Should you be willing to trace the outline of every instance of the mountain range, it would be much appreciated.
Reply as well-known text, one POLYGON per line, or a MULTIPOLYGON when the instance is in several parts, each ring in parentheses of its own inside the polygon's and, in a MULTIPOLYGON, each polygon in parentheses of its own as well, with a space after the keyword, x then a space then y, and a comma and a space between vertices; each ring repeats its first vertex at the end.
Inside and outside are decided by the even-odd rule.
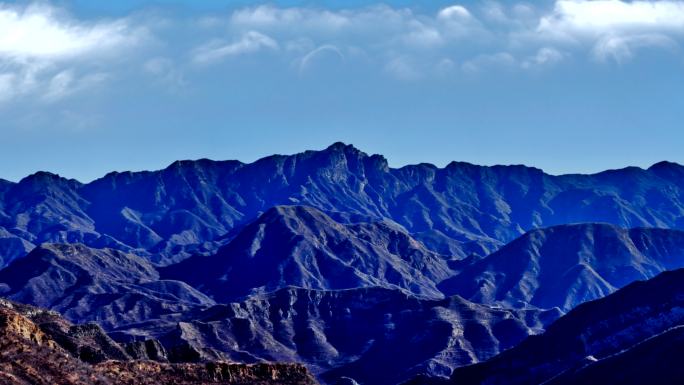
POLYGON ((391 168, 381 155, 368 155, 352 146, 337 143, 325 149, 287 156, 275 155, 247 164, 236 161, 179 161, 160 171, 112 173, 86 184, 41 171, 16 183, 0 181, 0 294, 11 301, 6 310, 26 309, 19 302, 46 309, 19 312, 58 345, 27 345, 25 351, 46 359, 54 346, 67 352, 70 367, 109 382, 113 373, 124 373, 130 384, 142 383, 149 370, 170 373, 169 381, 185 369, 197 382, 229 369, 219 364, 207 375, 207 364, 229 362, 249 365, 301 363, 317 380, 326 385, 393 385, 401 383, 515 384, 626 383, 641 378, 635 373, 617 378, 613 370, 623 364, 661 372, 663 381, 679 376, 663 352, 677 350, 682 339, 679 295, 684 256, 684 166, 662 162, 647 169, 629 168, 590 175, 551 175, 526 166, 482 166, 453 162, 442 169, 428 164, 391 168), (31 314, 51 314, 53 322, 43 322, 31 314), (637 364, 640 354, 652 354, 654 358, 637 364))
POLYGON ((110 247, 144 256, 154 263, 169 264, 195 254, 212 254, 226 237, 275 205, 296 205, 315 207, 341 222, 366 222, 389 219, 402 226, 417 239, 436 252, 461 258, 474 253, 485 255, 531 229, 575 222, 606 222, 622 227, 662 227, 684 229, 684 167, 663 161, 645 170, 633 167, 590 175, 549 175, 538 169, 524 166, 482 166, 453 162, 442 168, 427 164, 390 168, 386 159, 379 155, 368 155, 350 145, 336 143, 321 151, 309 151, 289 156, 275 155, 247 164, 237 161, 179 161, 160 171, 114 172, 87 184, 43 172, 31 175, 16 183, 0 180, 0 244, 5 264, 39 243, 82 243, 95 248, 110 247))

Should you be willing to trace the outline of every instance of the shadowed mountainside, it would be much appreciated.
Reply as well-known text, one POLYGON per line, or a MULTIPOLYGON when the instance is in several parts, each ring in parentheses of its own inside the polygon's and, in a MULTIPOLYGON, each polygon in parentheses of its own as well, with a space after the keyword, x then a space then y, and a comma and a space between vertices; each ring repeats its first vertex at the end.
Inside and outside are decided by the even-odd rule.
POLYGON ((444 258, 428 250, 420 243, 411 238, 401 227, 386 222, 345 225, 338 223, 317 209, 301 206, 279 206, 269 210, 252 223, 248 225, 229 243, 212 256, 197 256, 160 270, 164 278, 184 281, 221 301, 233 300, 255 292, 269 292, 287 286, 317 289, 344 289, 376 286, 400 288, 412 293, 433 297, 443 297, 434 285, 453 274, 444 258))
MULTIPOLYGON (((330 384, 344 376, 356 378, 364 383, 394 384, 422 371, 447 376, 454 367, 480 361, 514 345, 529 335, 541 332, 544 326, 559 316, 559 312, 534 310, 505 310, 472 303, 461 298, 429 299, 412 295, 409 290, 377 280, 378 286, 345 290, 316 290, 286 287, 271 293, 255 292, 243 300, 220 305, 185 283, 159 279, 159 274, 144 258, 110 249, 90 249, 82 244, 64 245, 45 244, 0 271, 0 278, 10 299, 30 301, 61 310, 71 320, 99 322, 117 341, 125 344, 127 355, 138 358, 161 357, 172 362, 227 360, 242 362, 278 361, 304 363, 330 384), (410 352, 401 353, 404 346, 414 346, 410 352)), ((278 242, 266 237, 269 244, 284 246, 273 250, 288 259, 290 251, 283 240, 292 237, 307 246, 330 247, 340 240, 346 245, 352 245, 351 252, 321 256, 321 261, 339 255, 368 264, 383 272, 391 271, 392 265, 377 267, 376 263, 399 263, 403 269, 413 265, 427 269, 431 260, 443 261, 404 234, 388 224, 340 225, 315 209, 298 207, 278 207, 265 214, 253 226, 258 231, 262 223, 269 224, 265 233, 273 232, 278 242), (292 228, 303 234, 317 233, 317 238, 308 239, 291 233, 292 228)), ((219 267, 234 266, 238 277, 273 266, 256 258, 258 263, 244 270, 237 270, 238 263, 211 262, 210 257, 197 257, 210 261, 198 263, 199 277, 225 274, 219 267)), ((252 245, 250 225, 243 231, 251 237, 237 236, 231 243, 252 245)), ((265 286, 275 290, 285 284, 279 278, 265 286)))
POLYGON ((684 232, 676 230, 635 228, 628 230, 605 224, 576 224, 533 230, 508 244, 492 254, 462 269, 458 275, 439 284, 438 288, 446 294, 458 294, 477 303, 500 304, 516 307, 532 305, 542 308, 558 307, 566 311, 584 302, 600 298, 634 281, 648 279, 664 271, 684 267, 684 232))
POLYGON ((291 362, 305 362, 325 383, 333 383, 341 377, 350 377, 363 384, 395 384, 421 372, 445 376, 455 367, 483 360, 511 347, 531 334, 539 333, 544 326, 558 317, 560 313, 551 311, 494 309, 455 297, 439 300, 420 299, 397 290, 377 288, 325 291, 288 288, 267 295, 255 295, 241 302, 215 306, 195 314, 188 321, 172 325, 165 334, 150 336, 158 338, 167 349, 172 361, 176 353, 188 358, 188 351, 195 352, 197 359, 225 359, 249 362, 260 360, 291 362))
MULTIPOLYGON (((602 299, 582 304, 549 326, 543 334, 528 338, 517 346, 483 363, 456 369, 452 375, 451 383, 435 380, 435 384, 450 383, 461 385, 490 384, 530 385, 543 383, 557 377, 558 384, 573 383, 572 379, 587 379, 587 384, 600 383, 601 376, 609 375, 605 378, 623 379, 619 383, 631 383, 619 373, 606 374, 605 369, 610 368, 617 362, 631 363, 635 366, 620 368, 626 372, 639 368, 644 371, 639 378, 667 379, 668 373, 681 379, 681 365, 677 364, 662 369, 666 372, 652 373, 647 370, 659 366, 651 357, 637 355, 659 348, 670 349, 675 345, 681 346, 681 330, 673 328, 684 324, 684 268, 663 273, 647 281, 635 282, 602 299)), ((429 384, 424 378, 416 383, 429 384)), ((557 384, 551 380, 548 384, 557 384)))
POLYGON ((172 318, 195 307, 213 305, 214 301, 185 283, 177 281, 160 280, 157 271, 143 258, 111 249, 92 249, 80 244, 46 244, 35 249, 28 255, 15 261, 0 272, 0 284, 3 288, 3 296, 16 301, 50 309, 60 312, 67 318, 76 322, 96 321, 105 328, 139 322, 148 318, 157 319, 172 318))

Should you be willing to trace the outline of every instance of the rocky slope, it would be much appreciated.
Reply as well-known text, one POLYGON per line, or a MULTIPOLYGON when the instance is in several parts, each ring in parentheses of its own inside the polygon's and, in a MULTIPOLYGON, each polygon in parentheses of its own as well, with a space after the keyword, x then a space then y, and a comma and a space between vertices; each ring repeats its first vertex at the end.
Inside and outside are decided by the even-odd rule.
POLYGON ((634 346, 600 360, 590 359, 588 364, 576 370, 568 370, 548 382, 549 385, 593 384, 636 385, 644 384, 659 385, 679 384, 684 382, 684 368, 680 354, 684 346, 684 326, 677 326, 667 331, 650 338, 634 346))
POLYGON ((202 364, 171 364, 149 361, 132 361, 121 348, 103 333, 97 338, 93 338, 93 333, 77 333, 64 340, 49 327, 57 324, 72 329, 79 329, 81 325, 71 325, 54 313, 0 299, 0 384, 25 385, 96 385, 122 384, 133 385, 162 384, 185 385, 226 384, 245 385, 249 384, 266 385, 315 385, 315 380, 303 366, 291 364, 257 364, 251 365, 217 362, 202 364), (86 347, 99 352, 112 352, 118 347, 119 351, 96 364, 85 363, 82 353, 86 347), (79 350, 71 350, 75 346, 79 346, 79 350))
POLYGON ((513 241, 494 253, 462 269, 460 274, 441 283, 438 288, 447 294, 458 294, 475 302, 492 304, 497 303, 515 307, 523 307, 529 304, 542 308, 559 307, 566 312, 581 303, 600 298, 634 281, 648 279, 664 271, 684 267, 684 232, 676 230, 635 228, 628 230, 605 224, 575 224, 534 230, 513 241))
MULTIPOLYGON (((140 358, 175 362, 227 360, 237 362, 302 362, 330 384, 342 377, 352 377, 364 383, 394 384, 422 371, 445 376, 455 367, 480 361, 514 345, 529 335, 539 332, 560 313, 535 310, 507 310, 478 305, 458 297, 436 299, 410 294, 414 291, 438 297, 434 283, 451 273, 442 257, 428 251, 392 223, 341 225, 316 209, 290 206, 273 208, 243 230, 216 257, 197 256, 163 270, 173 270, 218 299, 248 297, 220 304, 183 282, 164 279, 146 259, 112 249, 91 249, 81 244, 45 244, 0 271, 0 280, 8 297, 61 311, 70 321, 95 321, 123 346, 107 354, 88 347, 71 349, 75 355, 91 363, 109 359, 140 358), (324 290, 313 290, 311 282, 323 285, 324 290), (406 354, 404 346, 416 348, 406 354), (292 288, 291 283, 309 288, 292 288), (326 270, 325 262, 334 264, 326 270)), ((93 325, 71 326, 46 322, 58 341, 67 341, 74 335, 90 335, 94 341, 102 341, 103 331, 93 325)))
MULTIPOLYGON (((484 255, 532 228, 575 222, 607 222, 623 227, 663 227, 684 229, 684 166, 662 162, 648 169, 629 168, 590 175, 550 176, 537 169, 521 166, 484 167, 454 162, 443 168, 422 164, 393 169, 382 156, 366 154, 351 146, 337 143, 322 151, 310 151, 289 156, 274 155, 249 164, 233 161, 218 162, 206 160, 177 162, 160 171, 112 173, 87 185, 47 173, 36 173, 16 183, 4 181, 0 186, 0 230, 22 239, 26 246, 49 242, 80 242, 96 248, 111 247, 145 256, 154 262, 166 264, 196 253, 206 254, 215 251, 224 236, 252 221, 263 212, 276 205, 298 204, 315 207, 342 221, 392 219, 437 252, 464 257, 473 252, 484 255)), ((20 253, 16 245, 3 258, 8 261, 20 253)))
POLYGON ((0 285, 3 289, 3 295, 13 300, 58 311, 71 320, 78 322, 95 321, 106 328, 134 323, 149 319, 171 318, 196 307, 208 306, 214 304, 213 300, 183 282, 159 280, 158 272, 143 258, 111 249, 92 249, 80 244, 44 244, 23 258, 16 260, 0 272, 0 285))
MULTIPOLYGON (((586 303, 577 307, 548 327, 545 333, 528 338, 517 346, 483 363, 456 369, 452 375, 451 382, 434 381, 437 383, 450 383, 462 385, 486 384, 527 385, 546 383, 577 383, 571 380, 585 378, 592 381, 578 383, 599 383, 600 377, 620 379, 617 383, 630 383, 619 373, 605 373, 616 363, 631 363, 632 367, 620 367, 621 372, 642 370, 641 377, 635 376, 634 380, 650 376, 661 381, 666 378, 658 374, 680 376, 680 364, 666 365, 676 359, 676 354, 660 362, 656 357, 664 355, 667 350, 660 351, 657 356, 640 355, 645 352, 655 351, 659 348, 670 349, 681 341, 679 325, 684 325, 684 269, 663 273, 647 281, 636 282, 602 299, 586 303), (664 372, 650 372, 660 364, 667 366, 664 372)), ((424 379, 415 383, 431 383, 424 379)))
POLYGON ((253 296, 241 302, 215 306, 192 316, 188 321, 173 325, 168 332, 158 337, 166 347, 172 360, 176 353, 187 359, 192 351, 197 359, 225 359, 248 362, 262 360, 306 363, 324 382, 333 384, 343 377, 352 378, 362 384, 395 384, 417 373, 426 372, 437 375, 448 375, 454 367, 484 360, 536 333, 560 314, 553 312, 495 309, 466 301, 459 297, 437 300, 420 299, 397 290, 378 288, 326 291, 287 288, 268 295, 253 296))
POLYGON ((429 250, 406 234, 399 226, 386 222, 345 225, 338 223, 317 209, 303 206, 278 206, 269 210, 252 223, 247 226, 229 243, 212 256, 197 256, 161 270, 163 278, 185 281, 220 301, 230 301, 255 292, 270 292, 286 286, 332 290, 376 286, 401 289, 420 295, 432 297, 443 297, 434 285, 453 274, 444 258, 429 250))

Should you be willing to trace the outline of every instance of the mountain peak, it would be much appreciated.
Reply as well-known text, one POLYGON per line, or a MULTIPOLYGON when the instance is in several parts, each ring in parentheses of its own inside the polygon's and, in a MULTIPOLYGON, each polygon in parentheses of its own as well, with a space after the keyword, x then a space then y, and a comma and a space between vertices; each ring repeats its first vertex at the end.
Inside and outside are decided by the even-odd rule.
POLYGON ((351 144, 347 144, 343 142, 339 141, 337 141, 328 146, 325 150, 335 150, 340 151, 338 150, 352 149, 356 150, 356 148, 351 144))
POLYGON ((65 178, 57 174, 45 171, 38 171, 21 179, 18 184, 21 185, 33 184, 31 185, 40 184, 46 185, 63 184, 71 184, 80 185, 81 183, 74 179, 65 178))
POLYGON ((273 290, 287 285, 307 288, 336 290, 360 287, 380 286, 403 289, 407 292, 438 298, 443 296, 435 289, 435 283, 452 275, 445 260, 416 241, 400 229, 382 224, 349 225, 337 222, 318 209, 306 206, 276 206, 263 213, 259 218, 247 226, 230 242, 211 257, 195 257, 161 270, 162 276, 172 279, 180 279, 207 291, 217 298, 231 300, 256 292, 273 290))
POLYGON ((679 169, 684 168, 684 166, 678 163, 669 161, 661 161, 654 164, 648 168, 649 170, 653 169, 657 169, 674 168, 679 169))

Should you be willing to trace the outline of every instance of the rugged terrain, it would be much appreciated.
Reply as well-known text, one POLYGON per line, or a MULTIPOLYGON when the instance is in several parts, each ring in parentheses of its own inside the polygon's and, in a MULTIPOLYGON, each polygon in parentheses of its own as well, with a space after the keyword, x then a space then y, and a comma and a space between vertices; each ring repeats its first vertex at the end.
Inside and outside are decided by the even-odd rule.
MULTIPOLYGON (((659 357, 665 357, 667 353, 681 348, 681 327, 684 323, 684 268, 663 273, 652 279, 633 283, 604 298, 582 304, 549 326, 543 334, 528 338, 517 346, 483 363, 456 369, 451 377, 451 382, 436 380, 435 384, 450 383, 464 385, 485 384, 528 385, 544 383, 553 384, 584 383, 588 384, 609 383, 621 384, 651 377, 660 383, 677 383, 676 378, 682 378, 681 367, 676 354, 660 362, 659 357), (618 363, 631 363, 633 367, 626 366, 617 373, 609 373, 610 368, 615 368, 618 363), (633 378, 625 374, 642 370, 647 372, 633 378), (659 373, 647 371, 655 369, 662 364, 659 373), (640 353, 653 352, 654 356, 640 353)), ((431 383, 424 379, 415 383, 431 383)))
POLYGON ((438 288, 447 294, 457 294, 479 303, 498 303, 514 307, 533 305, 540 308, 560 307, 565 312, 586 301, 601 298, 634 281, 648 279, 661 272, 684 267, 684 232, 676 230, 637 228, 629 230, 606 224, 572 224, 534 230, 527 233, 488 256, 462 269, 458 275, 440 283, 438 288))
POLYGON ((151 384, 196 385, 212 384, 259 385, 316 385, 315 380, 303 366, 295 364, 235 364, 224 362, 212 362, 201 364, 174 364, 132 359, 125 351, 124 347, 114 342, 96 325, 72 325, 55 313, 3 300, 0 303, 0 383, 16 385, 66 385, 117 384, 136 385, 151 384))
POLYGON ((76 374, 66 379, 83 383, 146 383, 151 378, 181 384, 227 381, 257 383, 263 378, 288 381, 314 374, 321 383, 392 385, 413 379, 414 383, 448 382, 467 383, 518 381, 521 385, 537 381, 614 383, 641 378, 636 374, 619 377, 610 370, 624 364, 660 372, 663 379, 680 376, 661 351, 676 351, 680 340, 679 279, 668 281, 669 271, 684 267, 684 166, 663 162, 646 169, 629 168, 590 175, 551 175, 526 166, 480 166, 454 162, 441 169, 427 164, 390 168, 384 158, 338 142, 326 149, 287 156, 276 155, 247 164, 236 161, 179 161, 160 171, 112 173, 86 184, 41 171, 16 183, 0 180, 0 294, 10 300, 50 309, 42 312, 16 304, 3 307, 19 314, 44 335, 20 350, 4 346, 10 356, 24 352, 26 367, 6 365, 7 375, 28 376, 40 360, 52 359, 44 370, 59 374, 63 367, 76 374), (636 363, 636 357, 647 352, 655 358, 636 363))

